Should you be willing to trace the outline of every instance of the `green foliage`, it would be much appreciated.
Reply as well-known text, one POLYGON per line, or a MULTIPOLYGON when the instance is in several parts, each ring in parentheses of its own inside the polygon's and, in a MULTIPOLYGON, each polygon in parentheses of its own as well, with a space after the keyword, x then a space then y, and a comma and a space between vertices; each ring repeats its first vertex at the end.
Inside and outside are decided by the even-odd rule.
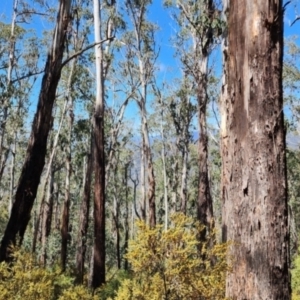
POLYGON ((292 276, 292 300, 300 300, 300 255, 298 254, 295 258, 293 264, 294 265, 292 271, 291 270, 292 276))
POLYGON ((56 299, 63 300, 81 299, 86 300, 98 299, 88 289, 83 286, 74 286, 72 278, 61 273, 59 269, 46 269, 40 266, 34 257, 29 253, 22 251, 14 251, 14 262, 11 266, 5 263, 0 263, 0 300, 15 299, 46 300, 56 299))
POLYGON ((121 269, 121 270, 112 269, 107 276, 108 278, 106 284, 97 291, 97 295, 100 297, 97 299, 113 299, 116 295, 117 291, 123 282, 129 278, 129 273, 126 271, 121 269))
MULTIPOLYGON (((225 277, 230 268, 227 262, 227 252, 228 244, 217 244, 210 248, 207 243, 199 243, 197 238, 203 227, 192 219, 180 213, 174 215, 171 219, 172 225, 170 229, 164 231, 161 225, 151 228, 142 222, 137 222, 138 230, 136 238, 130 242, 127 257, 132 269, 132 278, 124 280, 115 299, 119 300, 138 299, 142 300, 169 299, 199 299, 202 297, 215 300, 224 299, 225 289, 225 277)), ((214 239, 212 234, 207 240, 214 239)))

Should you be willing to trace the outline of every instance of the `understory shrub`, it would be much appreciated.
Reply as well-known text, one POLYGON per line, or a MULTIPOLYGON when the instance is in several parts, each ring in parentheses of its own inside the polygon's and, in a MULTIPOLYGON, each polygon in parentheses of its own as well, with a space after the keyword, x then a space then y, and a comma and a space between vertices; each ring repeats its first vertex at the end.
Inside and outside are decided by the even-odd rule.
POLYGON ((171 220, 172 225, 168 230, 164 230, 161 224, 152 229, 143 222, 138 222, 138 232, 136 238, 130 242, 127 257, 132 269, 132 278, 124 280, 115 298, 117 300, 157 300, 166 299, 170 300, 181 299, 197 299, 214 300, 225 299, 225 281, 226 273, 231 270, 227 260, 227 250, 230 244, 218 244, 215 240, 215 233, 213 233, 207 238, 208 242, 200 243, 198 237, 203 228, 199 223, 181 213, 173 216, 171 220))
POLYGON ((0 300, 14 299, 15 300, 21 299, 34 300, 82 300, 89 300, 100 299, 92 295, 90 290, 83 286, 74 286, 72 277, 62 274, 59 269, 51 269, 43 268, 36 260, 33 255, 22 250, 13 251, 13 264, 8 264, 4 262, 0 264, 0 300))

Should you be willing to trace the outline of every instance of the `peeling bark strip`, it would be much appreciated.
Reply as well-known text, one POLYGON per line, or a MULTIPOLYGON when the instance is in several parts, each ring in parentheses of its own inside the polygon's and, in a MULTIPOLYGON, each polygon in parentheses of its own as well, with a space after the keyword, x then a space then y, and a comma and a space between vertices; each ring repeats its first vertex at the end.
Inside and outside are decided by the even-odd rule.
POLYGON ((285 146, 285 138, 282 107, 283 103, 282 90, 283 22, 282 1, 278 0, 261 1, 245 0, 230 0, 228 15, 228 53, 224 47, 226 79, 223 83, 223 105, 222 148, 222 164, 223 239, 235 241, 230 254, 234 257, 233 272, 228 275, 226 285, 226 296, 232 299, 241 299, 246 300, 265 299, 290 300, 289 257, 289 242, 285 146))
POLYGON ((30 216, 31 211, 36 195, 38 186, 40 181, 40 177, 44 166, 48 134, 52 125, 52 112, 53 104, 55 100, 56 90, 61 74, 61 68, 62 60, 65 44, 65 39, 70 18, 70 14, 71 0, 61 0, 60 3, 56 26, 53 39, 52 47, 48 55, 41 87, 37 109, 32 126, 32 130, 28 146, 25 160, 17 188, 14 205, 13 204, 11 215, 2 240, 0 250, 0 261, 9 260, 9 248, 11 244, 15 244, 18 237, 20 238, 20 243, 22 242, 30 216))

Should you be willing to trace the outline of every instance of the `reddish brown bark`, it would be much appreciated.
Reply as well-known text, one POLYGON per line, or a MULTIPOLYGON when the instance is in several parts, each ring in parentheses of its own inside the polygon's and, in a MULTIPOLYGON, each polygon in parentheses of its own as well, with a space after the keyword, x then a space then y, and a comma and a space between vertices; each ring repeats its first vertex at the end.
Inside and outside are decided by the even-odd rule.
POLYGON ((45 161, 46 150, 48 135, 52 125, 52 110, 56 94, 56 90, 61 74, 61 67, 65 44, 65 39, 70 18, 70 12, 71 0, 61 0, 60 3, 56 28, 54 34, 52 46, 48 56, 45 68, 45 72, 42 81, 37 110, 33 122, 31 135, 27 149, 25 161, 22 169, 10 218, 7 225, 1 244, 0 251, 0 261, 9 260, 9 248, 11 244, 15 244, 18 238, 20 243, 22 242, 27 225, 30 219, 30 215, 37 191, 45 161))
POLYGON ((87 246, 87 237, 89 221, 90 204, 91 186, 93 166, 93 161, 92 154, 93 148, 91 144, 91 151, 88 156, 87 159, 86 175, 85 176, 84 189, 80 212, 80 221, 78 239, 77 243, 76 262, 76 271, 77 269, 76 278, 76 282, 83 285, 84 270, 85 258, 87 246))
POLYGON ((95 175, 94 196, 94 252, 93 275, 92 285, 94 289, 102 285, 101 284, 105 283, 105 258, 106 254, 105 247, 105 168, 104 145, 104 120, 103 115, 104 111, 104 107, 100 107, 95 113, 94 121, 95 119, 94 146, 94 155, 95 159, 94 164, 95 175))
MULTIPOLYGON (((105 243, 105 177, 105 163, 104 140, 104 103, 105 97, 104 84, 105 80, 104 67, 104 55, 102 45, 99 47, 95 47, 96 67, 96 91, 95 110, 93 119, 94 123, 93 141, 94 149, 94 170, 95 174, 94 193, 94 236, 93 263, 92 286, 95 289, 105 283, 105 274, 106 270, 105 265, 106 250, 105 243)), ((101 39, 101 6, 99 0, 94 0, 94 16, 95 38, 95 42, 99 42, 101 39)))
POLYGON ((225 48, 226 79, 223 83, 223 119, 221 131, 222 143, 222 163, 223 238, 235 242, 230 252, 234 259, 232 272, 228 274, 226 285, 226 296, 231 299, 248 300, 263 299, 290 300, 289 257, 289 244, 285 144, 285 136, 283 118, 282 74, 283 42, 283 20, 282 1, 278 0, 261 1, 231 0, 228 13, 228 52, 225 48))

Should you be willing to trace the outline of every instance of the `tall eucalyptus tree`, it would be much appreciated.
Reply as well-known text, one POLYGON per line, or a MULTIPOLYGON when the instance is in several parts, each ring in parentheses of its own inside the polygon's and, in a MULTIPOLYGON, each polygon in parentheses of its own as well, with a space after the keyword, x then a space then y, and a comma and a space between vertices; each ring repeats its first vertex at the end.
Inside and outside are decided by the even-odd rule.
POLYGON ((95 43, 101 43, 101 38, 105 33, 108 40, 106 46, 100 45, 95 47, 96 84, 96 96, 94 109, 93 124, 94 165, 95 180, 94 187, 94 239, 93 262, 92 283, 92 287, 96 288, 105 283, 105 259, 106 255, 105 240, 105 148, 104 125, 105 103, 105 81, 107 76, 109 64, 109 60, 106 59, 106 55, 111 41, 112 41, 114 32, 114 17, 111 15, 105 21, 103 10, 105 6, 108 10, 108 14, 112 14, 114 9, 115 3, 113 0, 111 3, 94 0, 94 29, 95 43))
POLYGON ((156 223, 155 183, 154 168, 151 150, 147 112, 147 101, 152 80, 154 75, 155 63, 158 54, 155 48, 155 25, 147 20, 147 9, 151 1, 147 0, 134 1, 128 0, 126 3, 126 11, 130 19, 131 30, 127 35, 125 42, 127 49, 128 69, 128 75, 133 85, 140 86, 133 97, 138 105, 141 117, 141 133, 142 137, 141 156, 141 188, 142 216, 145 221, 146 219, 148 205, 149 209, 149 222, 150 226, 154 227, 156 223), (148 193, 145 192, 148 187, 148 193), (146 175, 148 180, 146 181, 146 175))
MULTIPOLYGON (((198 200, 197 214, 199 219, 208 229, 213 219, 213 206, 210 188, 208 164, 208 137, 206 116, 208 103, 208 83, 209 73, 208 62, 209 56, 215 43, 215 38, 219 35, 221 27, 221 22, 219 17, 219 13, 213 0, 189 1, 183 0, 179 0, 175 2, 169 0, 165 1, 167 6, 176 4, 177 9, 175 11, 174 16, 180 28, 175 41, 178 56, 181 60, 183 71, 193 84, 195 92, 194 94, 198 103, 198 120, 200 132, 198 147, 199 173, 198 200)), ((203 240, 206 234, 204 229, 202 236, 203 240)))

